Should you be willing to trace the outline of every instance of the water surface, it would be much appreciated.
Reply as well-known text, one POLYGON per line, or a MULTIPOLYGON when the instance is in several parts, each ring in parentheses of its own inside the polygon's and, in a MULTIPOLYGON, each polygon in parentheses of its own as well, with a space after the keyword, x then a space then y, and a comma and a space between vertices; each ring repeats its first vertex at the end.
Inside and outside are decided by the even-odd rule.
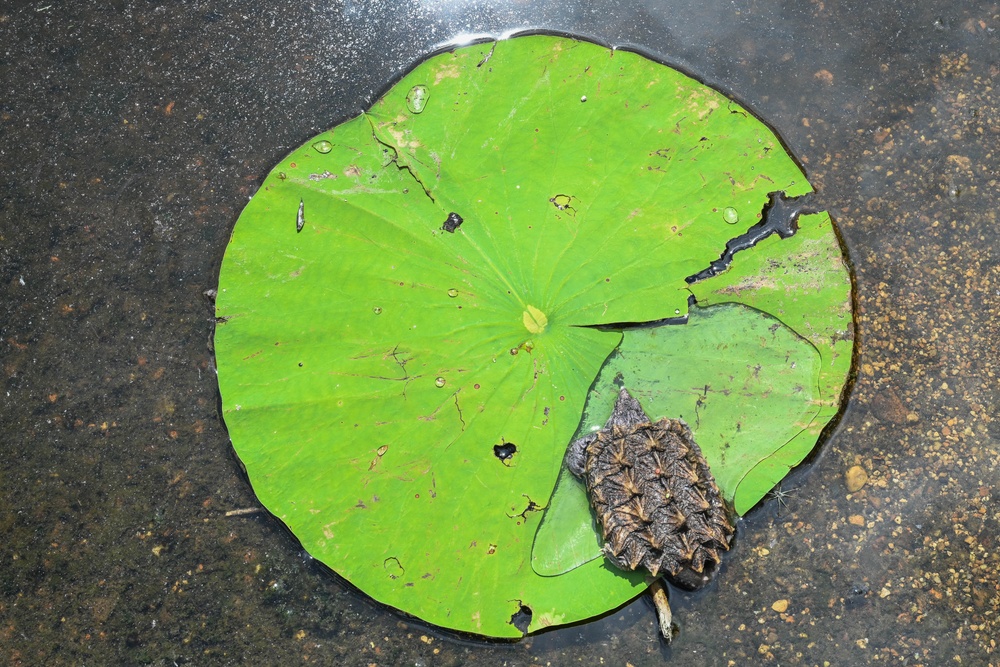
POLYGON ((789 2, 470 2, 150 3, 119 0, 102 7, 13 1, 0 10, 0 425, 0 658, 7 664, 213 664, 474 665, 842 664, 995 665, 998 624, 998 359, 1000 305, 1000 104, 1000 7, 997 3, 789 2), (644 599, 594 622, 502 645, 442 633, 375 604, 302 553, 294 539, 266 513, 227 513, 258 507, 220 423, 208 338, 213 310, 201 292, 214 286, 226 242, 241 208, 273 165, 294 146, 366 107, 423 53, 464 35, 501 34, 525 28, 559 29, 653 54, 736 96, 779 131, 817 189, 817 204, 834 214, 856 273, 858 314, 858 370, 851 402, 820 452, 783 484, 784 497, 765 503, 742 521, 735 549, 709 590, 672 598, 681 633, 669 649, 658 640, 651 606, 644 599), (855 465, 865 469, 867 484, 851 494, 844 475, 855 465))

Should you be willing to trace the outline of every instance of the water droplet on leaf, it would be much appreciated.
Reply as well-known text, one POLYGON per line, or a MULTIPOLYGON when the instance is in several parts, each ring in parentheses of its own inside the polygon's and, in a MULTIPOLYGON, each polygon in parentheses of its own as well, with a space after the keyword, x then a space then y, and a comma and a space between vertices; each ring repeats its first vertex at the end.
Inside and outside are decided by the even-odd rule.
POLYGON ((453 298, 457 297, 459 293, 457 289, 452 288, 447 291, 448 296, 453 298))
POLYGON ((419 114, 424 110, 429 93, 427 87, 423 85, 416 85, 411 88, 406 97, 406 103, 408 110, 415 114, 419 114))
POLYGON ((382 313, 382 308, 377 306, 373 308, 373 313, 377 315, 382 313))
POLYGON ((333 148, 333 144, 326 140, 322 140, 316 142, 312 145, 313 149, 322 154, 326 154, 331 152, 333 148))
POLYGON ((445 378, 441 377, 437 377, 435 380, 435 386, 440 388, 445 386, 446 382, 445 378))
POLYGON ((727 223, 732 224, 736 224, 739 220, 739 216, 738 212, 735 208, 731 207, 726 207, 723 211, 723 218, 727 223))

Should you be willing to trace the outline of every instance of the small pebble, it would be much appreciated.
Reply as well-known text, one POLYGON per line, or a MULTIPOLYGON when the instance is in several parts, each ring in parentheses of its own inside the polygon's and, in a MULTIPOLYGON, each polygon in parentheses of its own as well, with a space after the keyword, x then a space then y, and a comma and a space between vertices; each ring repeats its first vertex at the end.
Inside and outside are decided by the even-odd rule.
POLYGON ((779 613, 783 613, 787 611, 789 604, 789 600, 785 599, 779 599, 771 605, 771 609, 779 613))
POLYGON ((846 471, 845 478, 846 485, 849 492, 853 493, 864 487, 868 480, 868 474, 863 467, 856 465, 846 471))

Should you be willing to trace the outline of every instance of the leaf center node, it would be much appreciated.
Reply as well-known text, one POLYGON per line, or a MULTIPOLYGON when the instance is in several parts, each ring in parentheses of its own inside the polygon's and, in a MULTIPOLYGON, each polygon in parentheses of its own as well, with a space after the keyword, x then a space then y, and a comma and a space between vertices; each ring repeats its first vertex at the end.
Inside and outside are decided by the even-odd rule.
POLYGON ((529 304, 523 314, 522 320, 525 327, 531 334, 541 334, 545 329, 548 323, 547 316, 540 310, 529 304))

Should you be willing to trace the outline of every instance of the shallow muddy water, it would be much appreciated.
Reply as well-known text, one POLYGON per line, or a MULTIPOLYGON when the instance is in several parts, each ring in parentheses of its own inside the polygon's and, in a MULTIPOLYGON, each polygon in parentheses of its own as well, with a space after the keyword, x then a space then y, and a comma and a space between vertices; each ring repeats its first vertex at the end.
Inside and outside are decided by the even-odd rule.
POLYGON ((0 7, 0 436, 0 660, 11 665, 150 664, 511 665, 998 665, 1000 436, 998 382, 1000 322, 1000 6, 995 2, 714 2, 490 2, 150 3, 119 0, 104 7, 16 1, 0 7), (639 50, 682 68, 743 102, 779 132, 817 190, 813 203, 833 213, 855 273, 858 329, 856 375, 847 409, 816 454, 739 524, 737 543, 708 589, 671 598, 680 633, 669 648, 658 637, 652 606, 645 598, 592 622, 502 644, 444 633, 374 603, 308 557, 278 521, 261 512, 220 421, 209 338, 214 310, 202 293, 215 286, 223 252, 239 212, 272 167, 293 147, 367 107, 421 56, 447 42, 525 29, 556 30, 639 50))

